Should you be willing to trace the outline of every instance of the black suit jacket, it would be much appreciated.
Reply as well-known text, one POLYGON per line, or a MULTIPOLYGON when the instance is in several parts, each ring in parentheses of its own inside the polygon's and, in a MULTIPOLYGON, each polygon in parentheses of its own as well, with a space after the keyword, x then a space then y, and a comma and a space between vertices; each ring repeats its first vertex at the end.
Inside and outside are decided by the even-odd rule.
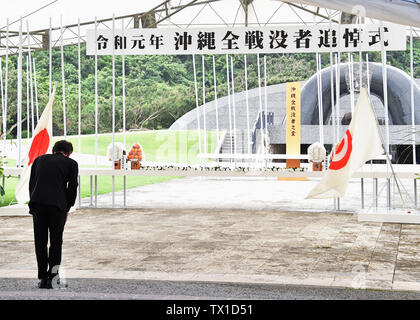
POLYGON ((67 213, 74 204, 77 196, 78 176, 78 165, 76 161, 67 157, 60 153, 43 155, 35 159, 32 165, 31 171, 31 175, 29 183, 29 192, 30 196, 29 207, 33 204, 38 204, 58 207, 62 212, 67 213))

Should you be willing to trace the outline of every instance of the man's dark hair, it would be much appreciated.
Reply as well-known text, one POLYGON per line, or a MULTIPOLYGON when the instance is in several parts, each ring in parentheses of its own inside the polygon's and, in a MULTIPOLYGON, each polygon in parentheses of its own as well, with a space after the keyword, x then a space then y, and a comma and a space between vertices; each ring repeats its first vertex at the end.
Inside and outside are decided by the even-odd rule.
POLYGON ((73 152, 73 144, 65 140, 60 140, 55 143, 52 152, 54 153, 58 152, 62 152, 66 154, 68 154, 73 152))

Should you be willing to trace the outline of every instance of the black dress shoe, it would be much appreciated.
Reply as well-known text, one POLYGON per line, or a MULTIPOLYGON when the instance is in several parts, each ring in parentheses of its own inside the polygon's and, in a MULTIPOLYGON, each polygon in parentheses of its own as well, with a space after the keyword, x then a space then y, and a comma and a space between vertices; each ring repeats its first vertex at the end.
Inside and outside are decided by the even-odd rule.
POLYGON ((44 278, 46 279, 41 279, 39 283, 38 284, 38 288, 43 289, 47 289, 48 283, 49 282, 51 286, 51 281, 50 283, 49 279, 44 278))

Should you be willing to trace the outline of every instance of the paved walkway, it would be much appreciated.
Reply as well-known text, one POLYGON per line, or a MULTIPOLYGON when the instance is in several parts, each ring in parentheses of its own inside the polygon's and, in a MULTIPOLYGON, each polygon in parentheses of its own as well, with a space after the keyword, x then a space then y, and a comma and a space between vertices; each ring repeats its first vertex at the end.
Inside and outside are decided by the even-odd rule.
MULTIPOLYGON (((355 215, 342 213, 290 212, 278 210, 206 209, 139 209, 129 210, 83 209, 69 217, 65 231, 62 267, 62 276, 69 278, 86 278, 233 282, 310 285, 361 288, 405 290, 420 290, 420 225, 410 225, 370 223, 358 223, 355 215)), ((37 274, 33 243, 32 221, 30 217, 0 217, 0 278, 32 278, 37 274)))

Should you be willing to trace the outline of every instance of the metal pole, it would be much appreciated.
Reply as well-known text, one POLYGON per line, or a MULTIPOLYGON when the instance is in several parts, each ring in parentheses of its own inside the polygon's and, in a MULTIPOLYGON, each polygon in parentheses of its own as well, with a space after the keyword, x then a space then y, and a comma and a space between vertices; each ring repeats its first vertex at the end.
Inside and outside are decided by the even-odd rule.
MULTIPOLYGON (((98 164, 98 57, 97 52, 98 48, 97 43, 95 43, 95 168, 97 168, 98 164)), ((95 17, 95 42, 96 42, 97 36, 97 17, 95 17)))
MULTIPOLYGON (((264 85, 265 111, 265 131, 266 138, 265 140, 267 144, 268 134, 268 103, 267 84, 267 72, 266 59, 266 55, 264 55, 264 85)), ((268 145, 266 145, 265 152, 267 155, 268 153, 268 145)), ((267 164, 267 159, 266 161, 266 166, 267 164)))
POLYGON ((366 69, 367 79, 367 87, 369 95, 370 97, 370 83, 369 66, 369 57, 367 53, 366 55, 366 67, 367 71, 366 69))
MULTIPOLYGON (((126 75, 125 70, 125 50, 123 50, 122 55, 122 94, 123 114, 123 140, 124 148, 126 148, 126 88, 125 79, 126 75)), ((122 33, 123 39, 125 36, 125 30, 124 19, 122 19, 122 33)))
POLYGON ((32 67, 31 47, 30 40, 29 27, 29 23, 27 20, 27 40, 28 52, 29 68, 30 88, 31 109, 31 113, 32 137, 35 129, 35 124, 34 105, 34 101, 33 82, 33 75, 32 71, 33 65, 32 67))
POLYGON ((385 115, 386 137, 386 145, 387 151, 389 154, 390 150, 389 129, 389 115, 388 100, 387 79, 387 70, 386 66, 387 62, 387 54, 384 45, 383 33, 382 20, 380 24, 381 46, 382 70, 383 82, 383 84, 384 104, 385 110, 385 115))
POLYGON ((5 82, 4 87, 5 85, 4 92, 4 112, 3 123, 3 127, 4 137, 3 135, 4 143, 4 150, 6 153, 7 141, 7 121, 8 101, 8 68, 9 42, 9 21, 7 18, 6 37, 6 55, 5 60, 6 58, 5 65, 5 82))
MULTIPOLYGON (((3 124, 5 120, 4 99, 4 95, 3 78, 2 62, 2 58, 0 56, 0 84, 1 98, 1 102, 2 114, 3 124)), ((4 133, 2 134, 6 135, 5 131, 2 132, 4 133)), ((6 151, 5 149, 4 152, 6 151)), ((4 128, 2 129, 4 130, 4 128)))
POLYGON ((361 206, 363 210, 365 206, 364 205, 364 178, 361 178, 361 206))
MULTIPOLYGON (((112 164, 114 169, 115 161, 118 159, 115 159, 115 45, 112 45, 112 164)), ((115 205, 115 176, 112 176, 112 206, 114 209, 115 205)), ((113 43, 115 40, 115 14, 113 14, 112 21, 112 35, 113 43)))
POLYGON ((323 110, 322 89, 322 78, 321 73, 322 67, 319 53, 316 53, 316 57, 317 75, 317 81, 318 101, 318 106, 319 126, 319 136, 320 142, 323 146, 324 144, 324 139, 323 124, 324 126, 323 119, 323 110))
MULTIPOLYGON (((230 135, 229 139, 230 143, 230 154, 233 154, 233 150, 232 139, 233 135, 232 134, 232 123, 231 106, 230 87, 230 83, 229 66, 229 62, 228 55, 226 55, 226 65, 227 81, 228 101, 228 105, 229 125, 229 131, 230 135)), ((232 159, 229 160, 232 162, 232 159)))
POLYGON ((22 152, 21 147, 22 141, 22 18, 20 19, 19 36, 19 48, 17 68, 18 68, 17 87, 17 117, 18 125, 17 129, 18 149, 18 159, 17 166, 20 167, 22 159, 22 152))
POLYGON ((202 86, 203 106, 203 120, 204 140, 204 152, 207 153, 208 153, 207 141, 207 137, 206 118, 206 98, 205 79, 205 66, 204 55, 202 55, 202 86))
POLYGON ((355 105, 354 86, 353 64, 353 57, 351 53, 348 53, 348 66, 349 78, 350 94, 351 106, 351 110, 352 116, 354 113, 355 105))
POLYGON ((62 94, 63 114, 63 127, 64 137, 66 140, 67 135, 66 118, 66 107, 65 86, 65 80, 64 61, 64 57, 63 38, 64 38, 62 20, 62 15, 60 18, 60 26, 61 36, 60 40, 61 56, 61 63, 62 83, 62 94))
MULTIPOLYGON (((49 21, 49 95, 51 95, 52 91, 52 19, 50 16, 49 21)), ((80 31, 79 33, 79 38, 80 36, 80 31)), ((80 19, 78 20, 80 21, 80 19)), ((80 26, 80 22, 79 23, 80 26)))
POLYGON ((250 137, 251 133, 250 126, 249 104, 248 82, 247 60, 247 56, 245 53, 244 57, 245 69, 245 86, 246 102, 246 106, 247 126, 247 153, 250 154, 251 154, 251 144, 250 137))
MULTIPOLYGON (((30 104, 29 91, 30 93, 29 86, 29 63, 28 54, 26 57, 26 92, 27 112, 26 110, 27 116, 27 138, 29 141, 31 132, 30 129, 30 119, 31 121, 30 112, 30 104)), ((1 65, 0 63, 0 67, 1 69, 1 65)))
POLYGON ((198 139, 199 147, 199 151, 200 155, 202 153, 201 144, 201 135, 200 116, 199 108, 198 93, 197 77, 196 72, 196 66, 195 55, 193 54, 192 56, 193 60, 193 64, 194 82, 195 90, 196 106, 197 126, 198 139))
POLYGON ((263 134, 264 136, 263 120, 262 116, 263 112, 262 105, 262 98, 261 83, 260 64, 260 57, 258 53, 257 55, 257 63, 258 79, 259 99, 259 107, 260 117, 259 115, 260 127, 261 145, 261 149, 263 152, 264 143, 264 139, 263 134))
POLYGON ((414 207, 417 208, 417 179, 414 179, 414 197, 413 195, 414 201, 414 207))
POLYGON ((413 165, 416 165, 417 161, 416 160, 416 142, 415 121, 415 117, 414 108, 415 110, 414 101, 414 74, 413 43, 413 28, 411 28, 410 33, 410 63, 411 85, 410 91, 411 99, 411 108, 412 136, 413 158, 413 165))
POLYGON ((213 71, 214 89, 214 93, 215 109, 216 125, 217 141, 219 142, 220 137, 219 132, 218 112, 218 104, 217 85, 217 80, 215 64, 215 58, 214 54, 212 58, 213 66, 213 71))
POLYGON ((80 209, 82 205, 81 204, 81 178, 79 174, 78 179, 78 199, 79 207, 80 209))
POLYGON ((37 83, 37 79, 36 68, 34 56, 32 59, 33 63, 34 81, 35 100, 36 111, 37 123, 39 120, 39 113, 38 96, 37 83))
POLYGON ((340 137, 340 92, 340 72, 339 68, 340 68, 339 64, 339 60, 337 55, 335 56, 336 68, 336 105, 337 125, 337 137, 340 137))
POLYGON ((95 174, 95 208, 97 208, 98 193, 97 182, 97 177, 95 174))
MULTIPOLYGON (((233 63, 233 58, 231 55, 231 66, 230 64, 231 70, 232 92, 232 104, 233 114, 234 142, 234 155, 238 154, 237 153, 237 136, 236 117, 236 109, 235 90, 234 76, 233 63)), ((235 164, 236 162, 236 156, 235 158, 235 164)))
POLYGON ((79 161, 81 161, 81 111, 81 51, 80 34, 81 36, 80 29, 80 17, 78 20, 78 143, 79 161))
MULTIPOLYGON (((125 50, 123 50, 122 57, 122 92, 123 114, 123 140, 124 148, 126 148, 126 104, 125 73, 125 50)), ((123 180, 124 187, 123 194, 123 206, 126 207, 126 179, 127 179, 126 175, 124 175, 123 180)), ((123 39, 125 36, 125 30, 124 19, 122 19, 122 33, 123 39)))
POLYGON ((389 178, 387 178, 387 205, 388 209, 391 209, 391 183, 389 178))
POLYGON ((93 206, 93 177, 91 174, 90 179, 90 206, 93 206))

